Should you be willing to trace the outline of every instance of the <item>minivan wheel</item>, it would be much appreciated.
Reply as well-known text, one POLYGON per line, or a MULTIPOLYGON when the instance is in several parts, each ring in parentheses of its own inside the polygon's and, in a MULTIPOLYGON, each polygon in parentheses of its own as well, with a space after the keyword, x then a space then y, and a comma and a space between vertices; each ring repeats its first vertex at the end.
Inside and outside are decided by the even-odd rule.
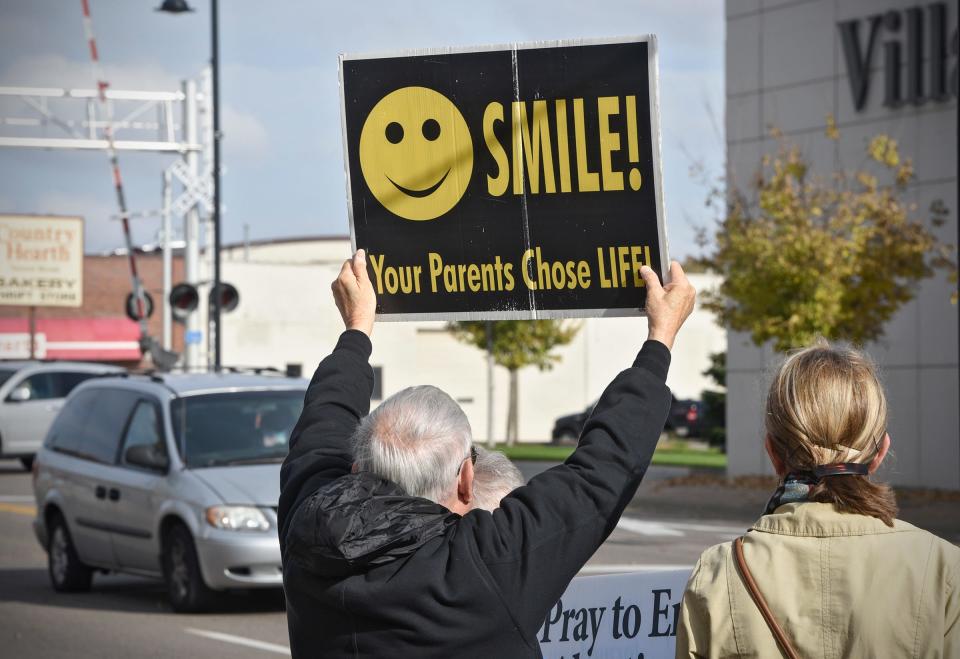
POLYGON ((90 589, 92 577, 92 569, 85 565, 79 560, 65 521, 61 515, 57 514, 52 517, 50 525, 48 551, 48 571, 52 586, 57 592, 82 592, 90 589))
POLYGON ((26 456, 20 457, 20 461, 22 465, 27 471, 31 471, 33 466, 35 455, 26 456))
POLYGON ((165 536, 163 548, 163 562, 164 576, 168 590, 168 598, 175 612, 197 612, 206 609, 212 601, 214 593, 203 580, 192 536, 186 528, 178 524, 170 529, 165 536))

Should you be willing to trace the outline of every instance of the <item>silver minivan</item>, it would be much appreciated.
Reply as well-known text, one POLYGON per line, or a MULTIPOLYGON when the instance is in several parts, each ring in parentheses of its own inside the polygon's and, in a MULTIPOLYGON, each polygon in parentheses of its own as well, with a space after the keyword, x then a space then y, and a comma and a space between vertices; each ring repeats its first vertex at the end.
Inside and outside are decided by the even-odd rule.
POLYGON ((124 369, 104 364, 61 361, 0 361, 0 458, 19 458, 26 469, 30 469, 35 455, 55 417, 72 389, 88 379, 107 373, 122 373, 124 369))
POLYGON ((288 439, 302 408, 307 381, 263 374, 177 374, 99 378, 77 386, 52 426, 36 459, 34 487, 38 510, 34 525, 37 538, 48 554, 48 570, 53 588, 59 591, 89 590, 94 570, 119 571, 165 579, 171 604, 176 611, 197 611, 207 607, 214 592, 237 588, 278 588, 283 584, 276 524, 280 465, 287 452, 288 439))

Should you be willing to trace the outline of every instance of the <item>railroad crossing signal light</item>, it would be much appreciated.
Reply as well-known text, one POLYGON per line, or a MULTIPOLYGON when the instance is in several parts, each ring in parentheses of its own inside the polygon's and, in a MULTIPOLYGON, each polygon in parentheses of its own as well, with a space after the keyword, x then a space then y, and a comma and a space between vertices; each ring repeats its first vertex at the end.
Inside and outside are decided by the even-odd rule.
MULTIPOLYGON (((138 311, 137 299, 135 293, 131 291, 128 295, 125 302, 125 312, 128 318, 138 323, 141 317, 138 311)), ((143 291, 144 301, 143 318, 148 318, 152 316, 154 309, 154 303, 152 297, 147 291, 143 291)))
POLYGON ((173 319, 181 323, 185 322, 188 315, 198 307, 199 303, 199 295, 196 287, 190 284, 184 283, 180 283, 173 287, 169 294, 168 301, 173 319))
POLYGON ((239 302, 239 294, 236 288, 231 284, 225 282, 221 282, 218 288, 212 288, 210 294, 209 302, 212 308, 215 303, 217 290, 219 292, 221 312, 229 312, 235 309, 239 302))

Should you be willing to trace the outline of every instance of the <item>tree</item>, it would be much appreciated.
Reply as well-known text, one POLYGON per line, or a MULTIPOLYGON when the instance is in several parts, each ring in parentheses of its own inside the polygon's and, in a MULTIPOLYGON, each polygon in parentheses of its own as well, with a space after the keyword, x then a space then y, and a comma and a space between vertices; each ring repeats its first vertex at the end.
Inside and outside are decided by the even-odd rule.
MULTIPOLYGON (((510 376, 508 414, 505 440, 509 446, 516 442, 518 425, 518 391, 517 372, 525 366, 535 366, 542 371, 551 369, 562 358, 553 351, 556 347, 569 344, 579 331, 579 324, 555 320, 511 320, 492 322, 492 350, 495 363, 509 370, 510 376)), ((487 323, 483 321, 461 321, 449 323, 448 328, 458 340, 486 351, 487 347, 487 323)))
POLYGON ((726 352, 719 352, 709 354, 710 366, 702 374, 712 379, 719 388, 718 390, 708 389, 700 393, 704 408, 704 425, 707 438, 711 445, 725 446, 726 434, 725 414, 726 408, 726 352))
MULTIPOLYGON (((949 268, 951 279, 956 283, 956 264, 952 261, 953 247, 940 244, 905 200, 905 188, 914 175, 911 161, 900 156, 896 141, 882 134, 873 138, 866 149, 869 167, 854 171, 837 171, 827 178, 814 177, 801 151, 774 132, 781 144, 775 156, 765 156, 756 181, 756 197, 748 198, 741 190, 729 190, 725 198, 725 213, 716 229, 714 250, 700 260, 724 279, 718 290, 705 296, 705 306, 715 312, 722 325, 748 333, 757 346, 771 339, 778 352, 805 345, 819 337, 861 344, 881 337, 884 325, 900 307, 914 297, 917 281, 931 276, 936 268, 949 268)), ((933 225, 942 225, 946 209, 941 202, 930 207, 933 225)), ((832 119, 828 118, 827 139, 839 138, 832 119)))

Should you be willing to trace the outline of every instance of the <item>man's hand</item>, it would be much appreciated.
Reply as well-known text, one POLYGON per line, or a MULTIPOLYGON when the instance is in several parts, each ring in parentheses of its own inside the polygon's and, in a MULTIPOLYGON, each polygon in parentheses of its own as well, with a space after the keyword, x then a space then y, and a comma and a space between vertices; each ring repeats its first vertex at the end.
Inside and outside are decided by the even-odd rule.
POLYGON ((693 309, 697 292, 689 282, 678 262, 672 261, 670 267, 671 284, 661 286, 658 276, 651 267, 643 266, 639 272, 645 283, 647 290, 646 308, 649 328, 648 339, 659 341, 671 349, 677 333, 682 325, 693 309))
POLYGON ((360 248, 352 258, 345 261, 337 278, 331 285, 335 301, 344 322, 346 329, 355 329, 361 331, 370 336, 372 332, 374 322, 376 305, 376 296, 366 268, 366 259, 364 250, 360 248))

